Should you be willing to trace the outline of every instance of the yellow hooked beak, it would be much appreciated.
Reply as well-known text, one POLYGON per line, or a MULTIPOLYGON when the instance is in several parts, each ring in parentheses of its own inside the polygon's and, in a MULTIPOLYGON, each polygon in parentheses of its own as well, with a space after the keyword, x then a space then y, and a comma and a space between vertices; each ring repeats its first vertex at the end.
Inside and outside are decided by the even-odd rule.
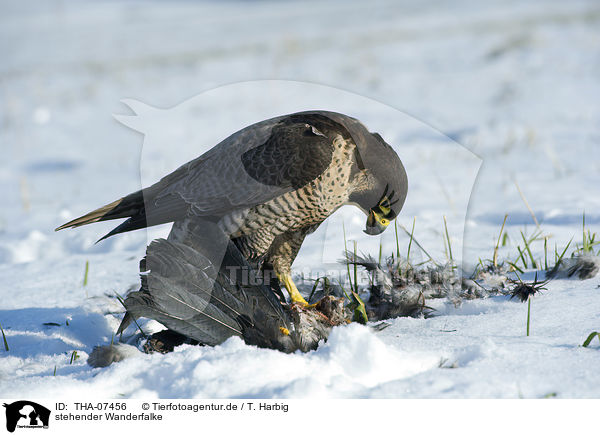
POLYGON ((390 222, 390 220, 386 218, 381 214, 372 209, 371 209, 368 216, 366 224, 366 228, 364 232, 369 235, 377 235, 382 233, 386 229, 390 222))

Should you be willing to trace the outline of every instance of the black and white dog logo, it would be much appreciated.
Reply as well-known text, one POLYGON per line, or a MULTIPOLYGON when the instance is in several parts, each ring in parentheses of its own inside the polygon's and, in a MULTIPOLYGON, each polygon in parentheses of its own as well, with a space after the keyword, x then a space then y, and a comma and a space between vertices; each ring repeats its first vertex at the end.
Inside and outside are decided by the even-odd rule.
POLYGON ((6 427, 9 432, 14 432, 16 428, 48 428, 50 415, 51 411, 48 409, 34 402, 24 400, 2 405, 6 408, 6 427))

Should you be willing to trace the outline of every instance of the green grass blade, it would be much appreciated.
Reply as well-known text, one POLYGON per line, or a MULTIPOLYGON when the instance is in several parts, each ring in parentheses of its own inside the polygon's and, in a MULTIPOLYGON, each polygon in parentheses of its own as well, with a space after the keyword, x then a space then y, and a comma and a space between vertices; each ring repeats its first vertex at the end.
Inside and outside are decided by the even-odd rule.
POLYGON ((340 288, 344 294, 347 299, 351 302, 352 302, 352 298, 349 296, 341 282, 339 280, 335 280, 337 281, 340 288))
POLYGON ((320 277, 316 279, 311 292, 309 296, 308 301, 310 303, 315 292, 319 282, 321 278, 322 277, 320 277))
POLYGON ((537 219, 533 210, 529 204, 524 194, 521 190, 515 178, 514 182, 518 191, 519 195, 520 195, 522 200, 529 211, 537 228, 540 228, 540 225, 537 219))
POLYGON ((433 260, 430 259, 423 261, 413 266, 415 267, 419 267, 423 265, 432 261, 433 260))
POLYGON ((528 240, 528 244, 530 244, 535 241, 541 239, 539 238, 543 235, 543 231, 541 229, 537 229, 528 240))
POLYGON ((366 324, 368 321, 368 316, 366 312, 365 304, 360 298, 357 292, 351 292, 353 304, 355 305, 353 312, 353 317, 352 321, 357 322, 361 324, 366 324))
POLYGON ((544 267, 545 265, 544 270, 547 271, 548 269, 547 253, 548 255, 547 246, 548 237, 545 237, 544 240, 544 252, 545 254, 544 267))
MULTIPOLYGON (((517 260, 520 258, 521 259, 523 263, 525 268, 529 267, 528 266, 525 258, 522 251, 521 250, 520 246, 517 246, 517 249, 519 253, 519 257, 517 260)), ((516 264, 516 261, 515 262, 516 264)))
POLYGON ((331 283, 328 277, 326 276, 323 277, 323 282, 322 289, 325 295, 330 293, 331 283))
POLYGON ((85 268, 84 277, 83 281, 83 285, 84 287, 87 286, 88 282, 89 265, 89 261, 87 260, 86 259, 85 268))
POLYGON ((508 214, 505 214, 505 216, 502 224, 497 243, 496 244, 493 255, 493 263, 494 267, 498 266, 497 262, 497 258, 498 252, 499 247, 506 221, 507 221, 508 214))
POLYGON ((79 354, 78 356, 77 351, 73 351, 71 355, 70 362, 69 364, 74 364, 72 363, 78 359, 79 359, 79 354))
POLYGON ((514 263, 513 263, 509 261, 508 260, 508 264, 514 268, 514 269, 518 271, 522 274, 524 273, 524 271, 514 263))
MULTIPOLYGON (((423 247, 418 241, 416 238, 413 238, 414 242, 429 259, 433 264, 438 265, 438 264, 433 258, 423 247)), ((399 225, 402 230, 403 230, 409 237, 411 233, 409 233, 407 229, 404 227, 405 226, 399 225)))
POLYGON ((588 250, 588 246, 586 242, 585 222, 585 211, 583 212, 582 223, 582 231, 583 235, 582 242, 583 250, 585 253, 589 252, 588 250))
POLYGON ((531 296, 529 296, 528 299, 527 321, 527 323, 526 336, 529 337, 530 333, 530 320, 531 302, 531 296))
POLYGON ((1 325, 0 323, 0 330, 2 334, 5 350, 8 352, 10 350, 8 344, 5 334, 1 325))
POLYGON ((600 333, 598 332, 592 332, 586 339, 582 345, 584 347, 588 347, 592 341, 597 336, 600 342, 600 333))
POLYGON ((447 225, 447 220, 445 214, 443 217, 445 230, 445 234, 448 247, 449 257, 451 264, 453 264, 453 256, 451 246, 451 242, 449 236, 447 225))
MULTIPOLYGON (((347 241, 345 228, 345 224, 343 221, 343 226, 344 246, 344 251, 346 254, 347 256, 348 252, 347 245, 347 241)), ((352 284, 350 270, 350 266, 349 262, 345 262, 347 263, 347 272, 350 289, 352 289, 352 284)))
POLYGON ((416 221, 416 217, 413 218, 413 223, 411 231, 410 236, 407 253, 407 264, 410 264, 409 261, 412 243, 413 241, 415 225, 416 221))
POLYGON ((530 248, 529 245, 531 241, 532 240, 529 241, 526 239, 524 233, 521 231, 520 231, 523 241, 525 245, 525 248, 528 254, 531 261, 532 265, 533 268, 537 268, 537 264, 536 261, 535 261, 530 248))
POLYGON ((555 267, 561 262, 563 257, 567 251, 573 239, 573 236, 570 241, 568 243, 563 251, 558 258, 556 263, 555 267))
POLYGON ((353 251, 354 257, 354 266, 353 264, 354 280, 355 292, 358 293, 358 289, 357 270, 357 266, 356 262, 357 254, 357 243, 358 242, 354 241, 354 253, 353 251))
POLYGON ((395 232, 396 250, 396 258, 399 259, 400 255, 399 243, 398 232, 398 227, 397 222, 398 221, 394 220, 395 228, 395 232))

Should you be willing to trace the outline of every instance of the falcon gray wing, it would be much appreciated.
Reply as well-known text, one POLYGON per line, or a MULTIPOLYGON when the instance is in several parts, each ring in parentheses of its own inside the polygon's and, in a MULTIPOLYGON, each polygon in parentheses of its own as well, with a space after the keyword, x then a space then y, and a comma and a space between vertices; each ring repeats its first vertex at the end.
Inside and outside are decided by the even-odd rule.
POLYGON ((191 215, 218 218, 233 211, 246 209, 268 201, 287 192, 304 186, 319 176, 331 163, 333 151, 333 140, 337 134, 347 135, 345 128, 321 112, 307 112, 274 118, 254 124, 235 133, 198 158, 185 164, 152 186, 129 195, 61 226, 57 229, 79 226, 94 222, 122 218, 129 218, 103 238, 122 232, 179 220, 191 215))

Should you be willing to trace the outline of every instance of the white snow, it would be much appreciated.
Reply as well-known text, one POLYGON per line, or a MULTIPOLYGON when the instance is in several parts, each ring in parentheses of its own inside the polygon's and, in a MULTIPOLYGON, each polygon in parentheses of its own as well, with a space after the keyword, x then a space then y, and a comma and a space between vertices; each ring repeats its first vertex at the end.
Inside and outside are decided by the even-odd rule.
MULTIPOLYGON (((215 348, 184 346, 167 355, 136 355, 104 369, 92 369, 85 362, 94 345, 109 344, 120 319, 110 313, 122 309, 111 295, 138 286, 137 266, 149 239, 166 234, 168 226, 121 235, 93 244, 114 225, 105 223, 54 233, 56 226, 150 183, 247 124, 271 116, 311 108, 338 110, 356 116, 395 147, 409 173, 409 196, 398 222, 409 230, 416 216, 415 238, 436 258, 444 260, 443 215, 447 217, 454 258, 472 266, 480 258, 490 258, 505 214, 510 240, 498 255, 513 261, 521 230, 530 235, 536 227, 515 186, 517 182, 549 239, 551 249, 581 242, 582 212, 591 231, 600 232, 600 8, 596 1, 395 2, 300 2, 8 1, 0 1, 0 191, 0 321, 11 351, 0 342, 0 397, 69 398, 85 393, 91 398, 309 397, 430 398, 537 398, 555 394, 559 398, 600 398, 600 343, 579 347, 590 332, 600 330, 600 280, 553 280, 532 301, 531 336, 525 337, 526 305, 502 296, 465 302, 458 308, 436 301, 437 316, 426 319, 398 318, 380 333, 356 324, 334 329, 329 341, 310 354, 286 354, 248 346, 234 338, 215 348), (90 265, 87 287, 82 285, 86 260, 90 265), (81 355, 71 365, 72 351, 81 355)), ((379 239, 362 235, 365 217, 353 207, 343 207, 304 244, 294 268, 300 274, 337 270, 343 247, 342 223, 359 250, 377 256, 379 239)), ((396 248, 393 228, 380 239, 387 255, 396 248)), ((400 230, 400 249, 406 253, 409 238, 400 230)), ((543 258, 543 243, 533 244, 535 258, 543 258)), ((427 258, 413 244, 413 261, 427 258)))

